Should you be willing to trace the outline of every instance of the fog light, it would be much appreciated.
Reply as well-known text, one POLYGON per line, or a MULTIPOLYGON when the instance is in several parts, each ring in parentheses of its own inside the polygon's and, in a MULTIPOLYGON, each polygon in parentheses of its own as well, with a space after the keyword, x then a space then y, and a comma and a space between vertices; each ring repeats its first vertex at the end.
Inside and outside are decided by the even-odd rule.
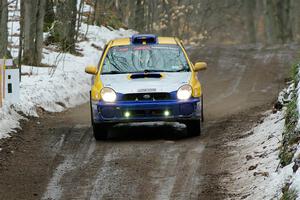
POLYGON ((125 117, 128 118, 130 117, 130 112, 126 111, 124 114, 125 117))
POLYGON ((164 116, 169 116, 170 114, 171 113, 167 110, 165 111, 164 112, 164 116))

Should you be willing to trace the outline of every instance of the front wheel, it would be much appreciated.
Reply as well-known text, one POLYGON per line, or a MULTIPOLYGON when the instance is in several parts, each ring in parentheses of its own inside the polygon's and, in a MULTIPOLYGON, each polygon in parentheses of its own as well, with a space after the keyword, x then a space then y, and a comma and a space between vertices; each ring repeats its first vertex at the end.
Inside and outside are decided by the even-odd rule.
POLYGON ((91 123, 92 125, 94 138, 97 140, 106 140, 108 136, 108 130, 110 126, 108 124, 102 123, 97 124, 95 123, 94 122, 93 111, 92 106, 91 91, 90 94, 90 105, 91 119, 91 123))
POLYGON ((194 137, 196 136, 200 136, 201 132, 201 124, 200 119, 198 120, 192 120, 184 122, 184 123, 186 126, 188 136, 194 137))
POLYGON ((204 122, 204 99, 202 94, 201 99, 201 122, 204 122))
POLYGON ((109 125, 105 124, 97 124, 93 123, 92 125, 93 129, 93 134, 95 139, 98 140, 106 140, 108 136, 109 125))

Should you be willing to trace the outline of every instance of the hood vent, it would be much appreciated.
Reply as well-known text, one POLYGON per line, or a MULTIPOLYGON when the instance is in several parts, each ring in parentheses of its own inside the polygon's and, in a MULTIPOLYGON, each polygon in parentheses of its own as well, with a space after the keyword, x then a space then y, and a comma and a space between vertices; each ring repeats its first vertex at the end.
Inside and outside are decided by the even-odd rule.
POLYGON ((161 78, 162 76, 161 74, 157 73, 142 73, 140 74, 133 74, 129 77, 132 79, 149 78, 161 78))

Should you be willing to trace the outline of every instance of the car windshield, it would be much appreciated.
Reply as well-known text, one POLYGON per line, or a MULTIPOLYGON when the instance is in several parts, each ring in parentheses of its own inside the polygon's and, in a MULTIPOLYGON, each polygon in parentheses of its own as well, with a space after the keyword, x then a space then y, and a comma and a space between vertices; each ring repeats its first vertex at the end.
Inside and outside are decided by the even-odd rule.
POLYGON ((179 72, 184 71, 188 72, 190 69, 186 59, 182 50, 178 45, 140 45, 124 46, 120 46, 112 47, 109 51, 104 61, 102 69, 102 74, 112 74, 131 73, 154 72, 179 72))

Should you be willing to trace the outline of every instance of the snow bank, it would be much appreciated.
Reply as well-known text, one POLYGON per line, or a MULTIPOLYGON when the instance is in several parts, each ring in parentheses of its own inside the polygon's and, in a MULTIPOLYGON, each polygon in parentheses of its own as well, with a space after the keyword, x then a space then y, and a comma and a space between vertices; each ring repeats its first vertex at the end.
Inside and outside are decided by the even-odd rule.
MULTIPOLYGON (((279 154, 283 139, 282 135, 285 128, 285 106, 282 111, 278 111, 275 113, 267 112, 263 121, 251 130, 245 133, 239 140, 231 142, 230 145, 235 146, 236 149, 233 155, 233 160, 240 160, 232 170, 233 171, 234 183, 230 189, 234 193, 243 194, 242 199, 280 199, 283 195, 282 190, 287 184, 290 185, 290 190, 295 190, 298 195, 297 200, 300 200, 300 167, 297 171, 293 172, 294 161, 296 158, 300 159, 300 144, 298 145, 298 149, 294 156, 293 163, 282 168, 280 166, 279 154)), ((278 99, 280 103, 285 104, 291 100, 295 89, 293 82, 287 88, 280 92, 278 99)), ((297 89, 298 97, 300 97, 300 88, 299 85, 297 89)), ((300 98, 298 98, 298 109, 300 112, 300 98)))
MULTIPOLYGON (((28 75, 22 77, 22 81, 20 87, 20 103, 12 106, 4 106, 0 111, 0 139, 10 136, 9 133, 20 127, 19 121, 25 118, 17 113, 22 113, 26 116, 33 116, 38 117, 37 108, 41 108, 44 110, 51 112, 60 112, 68 108, 82 104, 88 101, 91 79, 91 75, 89 75, 84 72, 84 68, 89 64, 97 64, 102 52, 93 47, 92 44, 102 47, 111 39, 123 37, 130 37, 135 31, 122 29, 112 31, 104 27, 93 26, 89 26, 87 35, 88 41, 84 41, 77 44, 77 48, 82 50, 80 53, 84 56, 75 56, 67 53, 63 54, 51 50, 45 49, 43 51, 43 58, 42 62, 49 65, 58 65, 55 69, 47 67, 40 67, 22 66, 22 73, 27 73, 28 75)), ((88 26, 84 24, 81 28, 81 32, 84 34, 88 26)))
POLYGON ((232 170, 235 181, 230 189, 231 191, 243 194, 243 199, 264 199, 268 200, 280 196, 283 180, 290 174, 285 171, 276 171, 279 165, 279 161, 278 157, 280 144, 284 127, 284 112, 278 112, 275 114, 271 114, 267 111, 266 115, 268 115, 263 121, 263 122, 244 134, 245 136, 238 140, 231 142, 230 146, 236 146, 237 151, 234 155, 234 160, 240 160, 232 170))
MULTIPOLYGON (((294 173, 292 179, 292 183, 291 188, 296 190, 298 195, 297 200, 300 200, 300 170, 299 168, 295 174, 294 173)), ((296 127, 297 131, 300 131, 300 86, 299 82, 296 89, 297 91, 297 100, 298 118, 298 122, 296 127)), ((296 152, 293 159, 294 161, 297 157, 297 159, 300 159, 300 144, 298 144, 296 152)), ((297 67, 298 73, 298 77, 300 77, 300 64, 298 64, 297 67)))
MULTIPOLYGON (((296 89, 297 91, 297 107, 299 115, 300 117, 300 85, 299 83, 296 89)), ((300 64, 298 64, 297 67, 298 73, 298 77, 300 77, 300 64)), ((299 116, 298 121, 297 126, 296 126, 299 131, 300 129, 300 118, 299 116)))

